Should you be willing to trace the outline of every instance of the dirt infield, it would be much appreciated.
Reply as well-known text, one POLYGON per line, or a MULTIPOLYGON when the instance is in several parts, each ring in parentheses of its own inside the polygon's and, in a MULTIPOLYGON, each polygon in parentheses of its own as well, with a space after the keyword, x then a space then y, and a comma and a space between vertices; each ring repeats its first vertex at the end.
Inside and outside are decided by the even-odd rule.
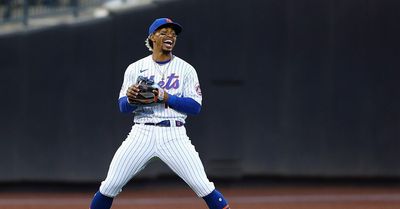
MULTIPOLYGON (((326 186, 286 186, 278 187, 257 187, 245 188, 222 187, 220 189, 228 199, 232 209, 396 209, 400 208, 400 187, 364 187, 348 186, 344 187, 326 186)), ((193 192, 189 189, 185 187, 176 187, 170 188, 163 187, 159 188, 154 188, 128 189, 115 199, 113 209, 205 209, 207 208, 202 199, 195 197, 193 192)), ((89 192, 8 192, 2 191, 0 194, 0 209, 75 209, 82 208, 87 209, 93 193, 89 192)))

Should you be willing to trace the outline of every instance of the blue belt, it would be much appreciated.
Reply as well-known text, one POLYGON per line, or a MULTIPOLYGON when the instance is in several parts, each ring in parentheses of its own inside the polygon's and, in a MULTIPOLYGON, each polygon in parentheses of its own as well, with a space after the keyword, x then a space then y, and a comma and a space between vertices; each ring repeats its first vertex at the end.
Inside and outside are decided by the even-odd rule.
MULTIPOLYGON (((171 121, 169 120, 165 120, 163 121, 162 121, 158 123, 136 123, 134 124, 139 124, 150 125, 164 127, 171 127, 171 121)), ((184 123, 180 121, 175 121, 175 126, 178 127, 184 126, 184 123)))

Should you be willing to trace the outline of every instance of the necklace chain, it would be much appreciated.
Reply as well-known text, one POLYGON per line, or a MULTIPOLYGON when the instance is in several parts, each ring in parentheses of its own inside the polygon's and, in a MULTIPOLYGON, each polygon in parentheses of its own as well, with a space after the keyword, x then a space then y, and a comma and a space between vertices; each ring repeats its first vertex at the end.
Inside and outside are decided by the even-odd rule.
POLYGON ((156 62, 154 62, 154 64, 156 68, 160 75, 161 75, 163 81, 165 78, 165 73, 167 72, 170 65, 172 61, 172 57, 171 59, 168 63, 164 69, 160 69, 162 68, 160 64, 156 62))

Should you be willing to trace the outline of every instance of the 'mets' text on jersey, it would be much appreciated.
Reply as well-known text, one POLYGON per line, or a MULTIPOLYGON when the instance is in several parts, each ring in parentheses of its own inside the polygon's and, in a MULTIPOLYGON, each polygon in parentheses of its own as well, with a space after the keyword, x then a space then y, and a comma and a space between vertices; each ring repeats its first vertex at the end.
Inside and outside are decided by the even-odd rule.
MULTIPOLYGON (((128 87, 136 83, 138 76, 143 76, 151 79, 170 94, 182 97, 189 97, 193 99, 201 105, 202 99, 199 81, 196 71, 193 66, 192 66, 185 61, 175 56, 167 63, 158 63, 153 60, 151 55, 143 58, 128 66, 125 72, 123 84, 119 96, 119 98, 125 97, 128 87)), ((135 111, 134 121, 140 123, 152 122, 156 123, 165 120, 178 120, 184 122, 187 117, 185 113, 179 112, 170 108, 166 108, 165 104, 160 104, 138 107, 135 111)))

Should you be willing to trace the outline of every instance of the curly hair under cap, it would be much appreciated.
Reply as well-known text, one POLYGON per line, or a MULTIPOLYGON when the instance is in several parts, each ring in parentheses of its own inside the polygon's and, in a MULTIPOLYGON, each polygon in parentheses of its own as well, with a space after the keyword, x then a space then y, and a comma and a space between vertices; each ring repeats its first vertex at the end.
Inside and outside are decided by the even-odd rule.
POLYGON ((149 51, 153 51, 153 43, 150 39, 150 37, 151 35, 147 37, 145 41, 145 45, 148 49, 149 51))

